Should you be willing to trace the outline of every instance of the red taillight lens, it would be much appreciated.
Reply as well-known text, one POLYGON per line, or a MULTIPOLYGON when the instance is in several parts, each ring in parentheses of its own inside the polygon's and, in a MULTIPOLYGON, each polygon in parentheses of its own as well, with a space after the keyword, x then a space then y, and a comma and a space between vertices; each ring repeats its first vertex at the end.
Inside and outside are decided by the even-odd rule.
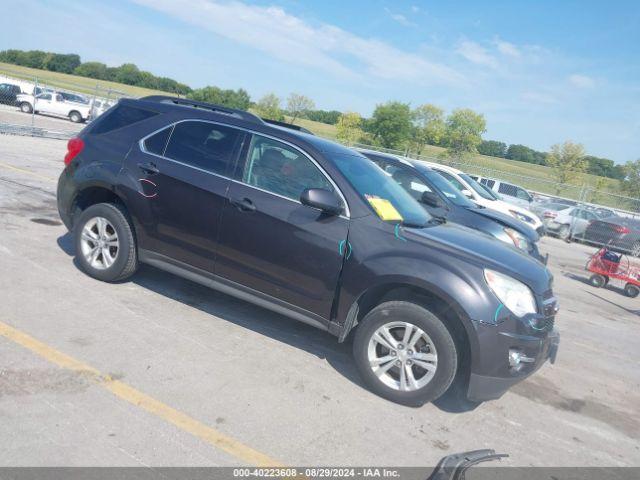
POLYGON ((557 215, 557 213, 549 211, 545 211, 543 214, 544 217, 547 218, 555 218, 557 215))
POLYGON ((65 165, 69 165, 74 158, 82 151, 84 147, 84 143, 82 139, 78 138, 73 138, 68 141, 67 147, 68 151, 64 158, 65 165))
POLYGON ((615 225, 614 230, 619 233, 626 234, 630 232, 630 229, 624 226, 616 226, 615 225))

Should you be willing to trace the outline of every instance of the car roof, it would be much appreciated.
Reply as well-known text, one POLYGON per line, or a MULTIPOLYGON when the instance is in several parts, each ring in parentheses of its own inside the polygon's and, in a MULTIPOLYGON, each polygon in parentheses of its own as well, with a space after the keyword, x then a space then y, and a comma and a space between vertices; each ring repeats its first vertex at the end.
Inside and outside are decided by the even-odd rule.
POLYGON ((297 129, 295 125, 287 124, 283 122, 270 123, 249 112, 213 104, 166 96, 151 96, 138 99, 121 99, 120 103, 144 104, 148 107, 164 113, 173 112, 186 119, 215 121, 269 135, 270 134, 285 141, 289 141, 301 146, 306 146, 321 152, 334 154, 359 155, 354 150, 337 143, 297 129))

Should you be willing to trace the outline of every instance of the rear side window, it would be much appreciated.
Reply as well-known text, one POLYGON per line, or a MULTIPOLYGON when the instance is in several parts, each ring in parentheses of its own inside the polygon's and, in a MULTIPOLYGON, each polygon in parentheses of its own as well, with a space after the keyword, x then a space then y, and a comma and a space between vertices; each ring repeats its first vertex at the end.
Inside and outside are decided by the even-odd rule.
POLYGON ((516 187, 510 184, 500 183, 498 190, 499 193, 511 196, 516 196, 516 187))
POLYGON ((172 127, 168 127, 148 138, 144 142, 144 147, 147 152, 152 153, 158 155, 164 155, 165 148, 171 132, 172 127))
POLYGON ((239 130, 211 123, 196 121, 185 121, 175 125, 165 152, 166 157, 203 170, 225 176, 229 165, 233 159, 233 152, 242 134, 239 130))
POLYGON ((99 134, 106 133, 150 118, 158 114, 158 112, 156 112, 127 105, 118 105, 107 114, 100 118, 100 121, 94 127, 90 133, 99 134))

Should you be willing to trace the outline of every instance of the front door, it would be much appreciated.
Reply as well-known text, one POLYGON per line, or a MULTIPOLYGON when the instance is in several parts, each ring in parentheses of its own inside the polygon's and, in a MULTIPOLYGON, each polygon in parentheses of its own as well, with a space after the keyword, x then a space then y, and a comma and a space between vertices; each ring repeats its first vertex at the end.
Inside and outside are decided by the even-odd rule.
POLYGON ((213 123, 193 120, 181 122, 167 128, 146 139, 141 149, 137 144, 127 158, 127 168, 136 181, 138 192, 132 195, 137 216, 140 220, 143 237, 141 243, 143 248, 209 272, 213 271, 219 222, 230 182, 228 177, 245 135, 243 131, 213 123))
POLYGON ((300 195, 307 188, 323 188, 337 193, 336 188, 310 157, 294 147, 260 135, 253 135, 245 161, 240 164, 236 175, 237 181, 231 183, 220 229, 218 252, 215 267, 215 274, 328 320, 344 256, 350 254, 347 239, 349 220, 346 216, 330 215, 300 203, 300 195))

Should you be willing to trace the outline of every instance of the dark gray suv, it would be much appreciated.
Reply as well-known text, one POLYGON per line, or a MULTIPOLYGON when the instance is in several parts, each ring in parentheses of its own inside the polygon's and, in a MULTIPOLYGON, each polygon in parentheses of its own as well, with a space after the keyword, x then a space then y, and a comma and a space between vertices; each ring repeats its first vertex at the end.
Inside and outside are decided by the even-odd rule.
POLYGON ((329 332, 341 341, 352 337, 355 364, 368 387, 383 397, 409 405, 421 405, 454 388, 473 400, 493 399, 555 357, 559 339, 553 327, 557 304, 551 289, 552 277, 546 267, 528 255, 486 235, 433 218, 408 193, 363 155, 337 144, 282 125, 272 125, 247 112, 181 99, 158 96, 122 101, 84 129, 70 144, 56 194, 61 218, 74 235, 77 261, 84 272, 102 281, 120 281, 134 274, 140 261, 276 311, 329 332))

